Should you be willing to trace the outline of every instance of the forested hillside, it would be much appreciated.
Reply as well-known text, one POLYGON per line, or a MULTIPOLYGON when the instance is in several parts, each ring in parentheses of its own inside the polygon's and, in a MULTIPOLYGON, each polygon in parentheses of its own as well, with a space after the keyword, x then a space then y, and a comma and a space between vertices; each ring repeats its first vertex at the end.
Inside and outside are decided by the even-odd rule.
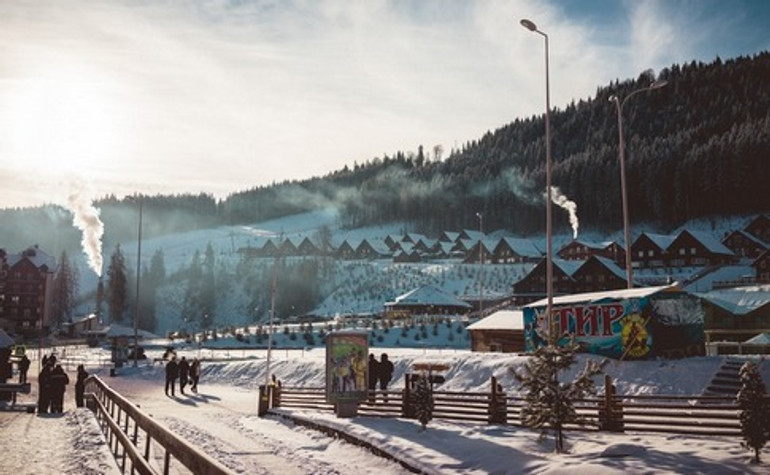
MULTIPOLYGON (((770 179, 770 52, 750 57, 673 66, 660 72, 656 78, 646 73, 635 79, 619 81, 597 89, 595 97, 571 103, 565 108, 552 111, 553 184, 577 204, 581 227, 610 232, 621 228, 621 215, 616 106, 608 100, 613 94, 621 98, 659 78, 669 82, 664 88, 636 95, 624 106, 630 215, 633 223, 646 222, 665 232, 690 219, 714 216, 755 214, 770 211, 770 195, 764 192, 770 179)), ((483 212, 486 229, 506 228, 520 235, 544 233, 545 144, 543 115, 519 119, 445 154, 438 146, 367 159, 323 177, 280 183, 237 192, 220 201, 207 194, 143 197, 145 237, 224 224, 251 223, 331 205, 339 207, 343 225, 350 227, 393 221, 409 222, 413 230, 425 233, 477 227, 476 212, 483 212)), ((56 205, 24 210, 0 210, 0 246, 16 250, 35 242, 48 249, 78 246, 79 232, 72 227, 71 212, 56 205)), ((105 224, 105 244, 136 239, 137 202, 106 196, 95 203, 105 224)), ((567 218, 556 211, 554 225, 557 230, 568 227, 567 218)))

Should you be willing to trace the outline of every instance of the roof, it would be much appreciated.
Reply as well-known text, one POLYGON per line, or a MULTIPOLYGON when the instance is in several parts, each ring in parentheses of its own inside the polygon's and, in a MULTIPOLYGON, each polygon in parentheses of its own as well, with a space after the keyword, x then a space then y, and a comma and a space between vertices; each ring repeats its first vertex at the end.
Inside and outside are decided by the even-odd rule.
MULTIPOLYGON (((117 324, 112 324, 107 328, 105 336, 109 338, 118 337, 128 337, 133 338, 134 334, 134 329, 129 327, 117 324)), ((140 338, 158 338, 158 336, 150 332, 144 330, 138 329, 137 333, 140 338)))
POLYGON ((8 348, 14 345, 15 343, 14 341, 4 330, 0 329, 0 348, 8 348))
POLYGON ((503 237, 500 241, 505 243, 518 254, 525 257, 541 257, 542 253, 535 243, 528 239, 507 237, 503 237))
POLYGON ((770 334, 766 333, 761 333, 749 339, 744 342, 745 344, 768 345, 770 345, 770 334))
MULTIPOLYGON (((553 297, 553 305, 561 305, 585 302, 594 302, 608 300, 620 300, 647 297, 661 292, 678 291, 679 287, 672 285, 667 286, 647 287, 640 287, 636 288, 597 292, 593 292, 558 296, 553 297)), ((540 307, 547 305, 547 299, 542 299, 525 306, 525 308, 540 307)))
POLYGON ((552 261, 553 266, 557 267, 563 271, 567 275, 571 277, 586 261, 584 260, 567 260, 555 258, 552 261))
POLYGON ((45 265, 50 272, 56 272, 56 259, 42 251, 38 248, 33 246, 17 254, 7 254, 6 261, 11 268, 21 261, 26 259, 38 269, 44 267, 45 265))
POLYGON ((420 305, 450 306, 467 308, 471 308, 471 305, 451 295, 445 293, 434 287, 429 285, 425 285, 401 295, 395 298, 393 302, 387 302, 385 306, 392 306, 397 305, 401 306, 420 305))
POLYGON ((614 274, 623 280, 627 279, 626 271, 622 268, 613 260, 605 257, 595 255, 591 258, 595 259, 614 274))
POLYGON ((677 236, 655 234, 646 232, 642 234, 652 241, 655 245, 664 250, 667 249, 677 236))
POLYGON ((523 330, 523 310, 500 310, 468 326, 466 330, 523 330))
POLYGON ((735 315, 746 315, 770 303, 770 286, 754 286, 740 287, 728 289, 716 290, 704 293, 698 295, 705 300, 735 315))
POLYGON ((684 230, 681 234, 688 233, 692 236, 711 252, 719 254, 734 255, 733 251, 728 248, 711 234, 707 232, 684 230))

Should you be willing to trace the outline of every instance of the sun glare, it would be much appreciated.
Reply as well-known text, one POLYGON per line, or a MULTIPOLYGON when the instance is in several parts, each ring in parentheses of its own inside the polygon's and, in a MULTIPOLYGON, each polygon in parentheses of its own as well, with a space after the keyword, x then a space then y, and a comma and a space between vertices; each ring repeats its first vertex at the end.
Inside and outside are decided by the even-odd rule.
POLYGON ((118 133, 114 118, 110 112, 112 99, 103 82, 95 81, 84 74, 49 74, 32 78, 19 78, 8 111, 10 156, 16 164, 27 170, 33 169, 39 173, 58 173, 65 172, 87 177, 97 169, 109 165, 110 153, 117 145, 116 141, 118 133))

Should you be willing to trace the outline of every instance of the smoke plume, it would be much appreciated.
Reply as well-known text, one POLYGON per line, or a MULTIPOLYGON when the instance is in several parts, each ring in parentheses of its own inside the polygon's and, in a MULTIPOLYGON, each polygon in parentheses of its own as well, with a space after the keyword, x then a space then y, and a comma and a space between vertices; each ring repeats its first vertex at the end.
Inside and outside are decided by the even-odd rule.
POLYGON ((84 187, 82 184, 75 184, 68 198, 69 207, 73 214, 73 224, 82 231, 82 238, 81 242, 84 252, 88 258, 89 267, 101 278, 102 273, 102 244, 101 240, 104 230, 103 224, 99 217, 100 211, 92 205, 92 201, 88 196, 84 187))
POLYGON ((551 197, 554 204, 566 210, 569 214, 569 221, 573 231, 573 239, 577 239, 578 233, 579 223, 577 215, 577 206, 575 202, 570 200, 562 193, 558 187, 551 186, 551 197))

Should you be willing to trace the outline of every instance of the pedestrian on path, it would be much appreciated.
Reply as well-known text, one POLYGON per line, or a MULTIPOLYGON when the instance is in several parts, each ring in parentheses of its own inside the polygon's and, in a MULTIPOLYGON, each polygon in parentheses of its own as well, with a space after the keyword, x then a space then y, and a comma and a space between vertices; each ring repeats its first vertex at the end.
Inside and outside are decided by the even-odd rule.
POLYGON ((189 375, 189 367, 190 369, 189 363, 186 359, 186 357, 182 356, 179 365, 180 390, 182 394, 185 394, 184 390, 188 383, 189 375))
POLYGON ((192 392, 197 394, 198 390, 197 388, 200 375, 200 362, 196 356, 191 364, 190 368, 191 390, 192 392))
POLYGON ((18 364, 19 374, 19 383, 27 383, 27 374, 31 363, 28 357, 24 354, 18 364))
POLYGON ((63 413, 63 400, 66 387, 69 383, 69 378, 60 364, 57 364, 51 372, 50 381, 51 407, 51 413, 63 413))
POLYGON ((84 402, 85 380, 89 376, 88 372, 84 369, 84 365, 80 364, 77 368, 77 377, 75 387, 75 391, 76 407, 84 407, 84 402))
POLYGON ((166 380, 165 389, 165 393, 168 397, 169 393, 169 388, 171 391, 171 396, 175 396, 175 388, 176 380, 179 375, 179 366, 176 360, 176 356, 172 356, 166 366, 165 371, 166 380))

